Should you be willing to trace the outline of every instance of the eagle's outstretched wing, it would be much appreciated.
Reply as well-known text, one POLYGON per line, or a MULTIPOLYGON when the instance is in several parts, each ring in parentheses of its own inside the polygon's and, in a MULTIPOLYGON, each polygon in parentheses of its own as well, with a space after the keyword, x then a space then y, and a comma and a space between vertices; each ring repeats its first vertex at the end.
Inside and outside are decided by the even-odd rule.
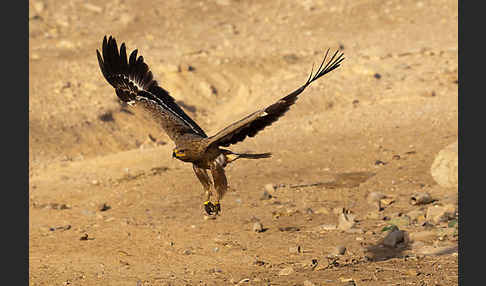
POLYGON ((102 49, 102 56, 97 49, 97 55, 100 68, 106 80, 115 88, 117 96, 123 101, 132 104, 140 106, 149 111, 163 128, 171 139, 175 141, 182 135, 188 133, 198 134, 202 137, 207 137, 204 131, 175 103, 174 98, 170 96, 168 92, 159 86, 153 78, 152 74, 148 66, 143 60, 143 56, 137 56, 137 50, 132 51, 128 60, 127 57, 125 43, 122 43, 118 52, 116 40, 110 36, 107 41, 106 35, 103 40, 102 49))
POLYGON ((208 138, 208 146, 212 145, 223 146, 227 147, 228 146, 244 140, 247 136, 252 137, 262 130, 276 121, 288 111, 291 105, 293 105, 297 99, 298 95, 304 91, 312 82, 326 74, 339 67, 344 58, 342 53, 338 55, 338 51, 336 51, 327 64, 324 66, 329 50, 327 50, 326 54, 316 74, 311 73, 306 83, 290 94, 282 98, 275 103, 263 109, 257 111, 230 125, 223 129, 213 136, 208 138))

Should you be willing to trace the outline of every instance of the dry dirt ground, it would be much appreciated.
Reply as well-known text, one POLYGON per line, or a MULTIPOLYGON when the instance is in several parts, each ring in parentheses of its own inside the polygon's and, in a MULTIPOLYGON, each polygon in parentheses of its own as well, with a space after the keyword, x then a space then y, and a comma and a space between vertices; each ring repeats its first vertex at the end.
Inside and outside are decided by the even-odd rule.
POLYGON ((130 0, 82 1, 29 0, 29 254, 30 285, 310 285, 458 285, 457 250, 428 256, 422 249, 441 249, 458 245, 452 221, 435 224, 423 222, 423 215, 410 223, 400 223, 400 214, 423 212, 430 206, 411 205, 409 199, 414 192, 427 191, 439 202, 455 202, 458 190, 439 187, 429 171, 436 154, 458 137, 458 1, 361 0, 327 1, 236 0, 180 1, 134 1, 130 0), (171 158, 173 143, 146 115, 134 112, 119 103, 114 92, 101 75, 95 53, 106 33, 125 43, 129 51, 137 48, 159 81, 209 135, 233 121, 288 94, 306 81, 313 63, 319 63, 326 48, 343 50, 346 58, 341 67, 311 85, 286 115, 255 137, 232 147, 233 151, 273 152, 272 159, 238 161, 226 168, 231 189, 222 200, 222 214, 215 219, 204 219, 202 188, 189 165, 171 158), (381 245, 385 228, 393 223, 417 238, 392 248, 381 245), (356 225, 347 231, 327 229, 324 225, 337 223, 340 207, 356 215, 356 225), (370 192, 380 192, 392 198, 383 202, 383 210, 377 211, 366 199, 370 192), (344 255, 332 256, 335 246, 346 246, 344 255), (264 232, 252 231, 257 220, 263 225, 264 232), (276 186, 268 190, 269 197, 262 197, 267 184, 276 186))

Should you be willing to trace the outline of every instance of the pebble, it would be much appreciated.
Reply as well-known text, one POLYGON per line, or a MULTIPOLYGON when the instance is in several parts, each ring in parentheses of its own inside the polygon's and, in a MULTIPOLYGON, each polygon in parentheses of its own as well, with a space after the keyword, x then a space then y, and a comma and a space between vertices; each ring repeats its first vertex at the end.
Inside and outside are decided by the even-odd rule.
POLYGON ((440 151, 436 156, 433 163, 432 163, 430 172, 435 181, 442 187, 458 187, 458 141, 456 140, 455 142, 449 145, 440 151))
POLYGON ((452 204, 446 204, 448 205, 441 206, 437 205, 433 206, 430 206, 427 210, 426 215, 427 221, 428 221, 435 224, 446 221, 455 217, 456 209, 456 207, 452 204))
POLYGON ((330 213, 329 209, 325 207, 322 207, 318 208, 318 209, 314 211, 314 213, 319 214, 326 214, 326 215, 330 213))
POLYGON ((394 225, 402 227, 407 226, 409 226, 411 222, 411 218, 409 216, 405 215, 401 215, 393 218, 389 221, 390 224, 394 224, 394 225))
POLYGON ((320 225, 316 227, 315 228, 316 231, 325 231, 336 230, 337 228, 338 227, 334 224, 324 224, 320 225))
POLYGON ((410 199, 410 204, 415 205, 420 205, 427 204, 433 201, 433 200, 429 193, 427 192, 419 192, 414 194, 413 194, 410 199))
POLYGON ((290 267, 286 267, 279 271, 278 275, 281 276, 286 276, 291 274, 295 271, 294 270, 293 268, 289 266, 290 267))
POLYGON ((395 228, 387 234, 385 238, 383 240, 383 244, 386 246, 395 248, 399 243, 406 242, 406 232, 397 228, 395 228))
POLYGON ((331 250, 331 254, 334 255, 344 255, 346 251, 346 247, 341 245, 335 247, 331 250))
POLYGON ((289 252, 292 253, 301 253, 302 251, 301 246, 292 246, 294 247, 289 247, 289 252))
POLYGON ((303 282, 303 286, 315 286, 317 285, 312 282, 308 280, 306 280, 303 282))
POLYGON ((186 255, 191 255, 193 252, 189 249, 187 249, 183 251, 183 254, 186 255))
POLYGON ((276 186, 273 184, 272 184, 268 183, 270 184, 265 184, 264 187, 265 190, 270 193, 275 191, 276 190, 276 186))
POLYGON ((257 233, 263 232, 263 227, 262 223, 258 222, 255 222, 253 225, 253 231, 255 232, 259 232, 257 233))
POLYGON ((272 198, 272 196, 269 192, 265 190, 262 195, 260 199, 261 200, 268 200, 272 198))
POLYGON ((380 200, 386 198, 386 195, 383 194, 378 192, 372 192, 368 194, 367 198, 367 202, 373 206, 378 210, 381 210, 381 205, 380 200))
POLYGON ((338 229, 343 230, 348 230, 352 228, 355 224, 355 215, 351 213, 347 213, 344 211, 339 215, 338 220, 338 229))

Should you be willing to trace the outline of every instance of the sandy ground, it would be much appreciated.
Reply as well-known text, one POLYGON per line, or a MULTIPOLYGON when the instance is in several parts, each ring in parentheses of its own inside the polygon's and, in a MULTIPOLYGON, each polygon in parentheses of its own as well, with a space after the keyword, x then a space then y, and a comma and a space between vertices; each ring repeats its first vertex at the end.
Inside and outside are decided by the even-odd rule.
POLYGON ((427 190, 437 201, 454 203, 458 190, 439 187, 430 174, 431 163, 441 149, 458 139, 458 98, 457 1, 311 1, 256 1, 252 0, 176 1, 136 1, 128 0, 82 1, 29 0, 29 244, 30 285, 307 285, 457 285, 457 251, 425 256, 423 248, 440 249, 457 246, 457 236, 451 233, 451 221, 435 224, 416 221, 398 226, 410 234, 422 234, 413 241, 392 248, 381 245, 385 227, 411 211, 425 212, 428 207, 409 204, 413 193, 427 190), (233 151, 274 152, 271 159, 235 162, 226 169, 231 189, 222 201, 222 214, 215 219, 205 219, 202 207, 203 191, 190 165, 171 158, 173 143, 149 117, 121 106, 114 92, 101 75, 95 55, 104 35, 113 35, 130 50, 137 48, 159 81, 209 135, 233 121, 284 96, 306 81, 313 63, 319 63, 326 48, 341 49, 347 57, 340 68, 310 86, 286 115, 255 137, 232 147, 233 151), (341 207, 353 213, 357 221, 351 230, 326 230, 323 225, 337 223, 341 207), (379 212, 366 200, 370 192, 380 192, 390 197, 379 212), (344 255, 332 256, 336 246, 346 246, 344 255), (253 227, 258 220, 265 231, 255 232, 253 227), (277 186, 268 190, 269 197, 262 197, 267 184, 277 186))

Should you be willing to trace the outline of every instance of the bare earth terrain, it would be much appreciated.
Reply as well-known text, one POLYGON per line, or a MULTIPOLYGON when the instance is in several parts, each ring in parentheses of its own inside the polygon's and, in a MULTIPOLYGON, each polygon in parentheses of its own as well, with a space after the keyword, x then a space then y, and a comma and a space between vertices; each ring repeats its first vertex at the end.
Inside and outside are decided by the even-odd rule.
POLYGON ((438 152, 458 138, 458 9, 456 1, 363 0, 325 1, 238 0, 178 1, 134 1, 130 0, 82 1, 29 0, 29 90, 29 256, 30 285, 430 285, 458 285, 456 216, 433 222, 427 213, 432 205, 457 205, 457 189, 439 186, 429 171, 438 152), (230 189, 222 201, 222 214, 215 219, 204 217, 202 188, 190 165, 171 158, 173 143, 149 117, 122 106, 99 70, 95 50, 101 48, 103 35, 112 35, 130 51, 137 48, 152 70, 155 78, 210 136, 223 127, 293 91, 306 81, 312 65, 320 63, 326 49, 342 49, 346 58, 341 67, 312 84, 285 116, 256 136, 230 148, 234 151, 273 152, 272 159, 237 161, 226 168, 230 189), (384 241, 392 224, 405 231, 403 238, 390 245, 384 241), (409 202, 416 192, 428 192, 435 201, 422 205, 409 202), (387 196, 373 202, 373 193, 387 196), (345 246, 344 254, 337 253, 338 246, 345 246))

